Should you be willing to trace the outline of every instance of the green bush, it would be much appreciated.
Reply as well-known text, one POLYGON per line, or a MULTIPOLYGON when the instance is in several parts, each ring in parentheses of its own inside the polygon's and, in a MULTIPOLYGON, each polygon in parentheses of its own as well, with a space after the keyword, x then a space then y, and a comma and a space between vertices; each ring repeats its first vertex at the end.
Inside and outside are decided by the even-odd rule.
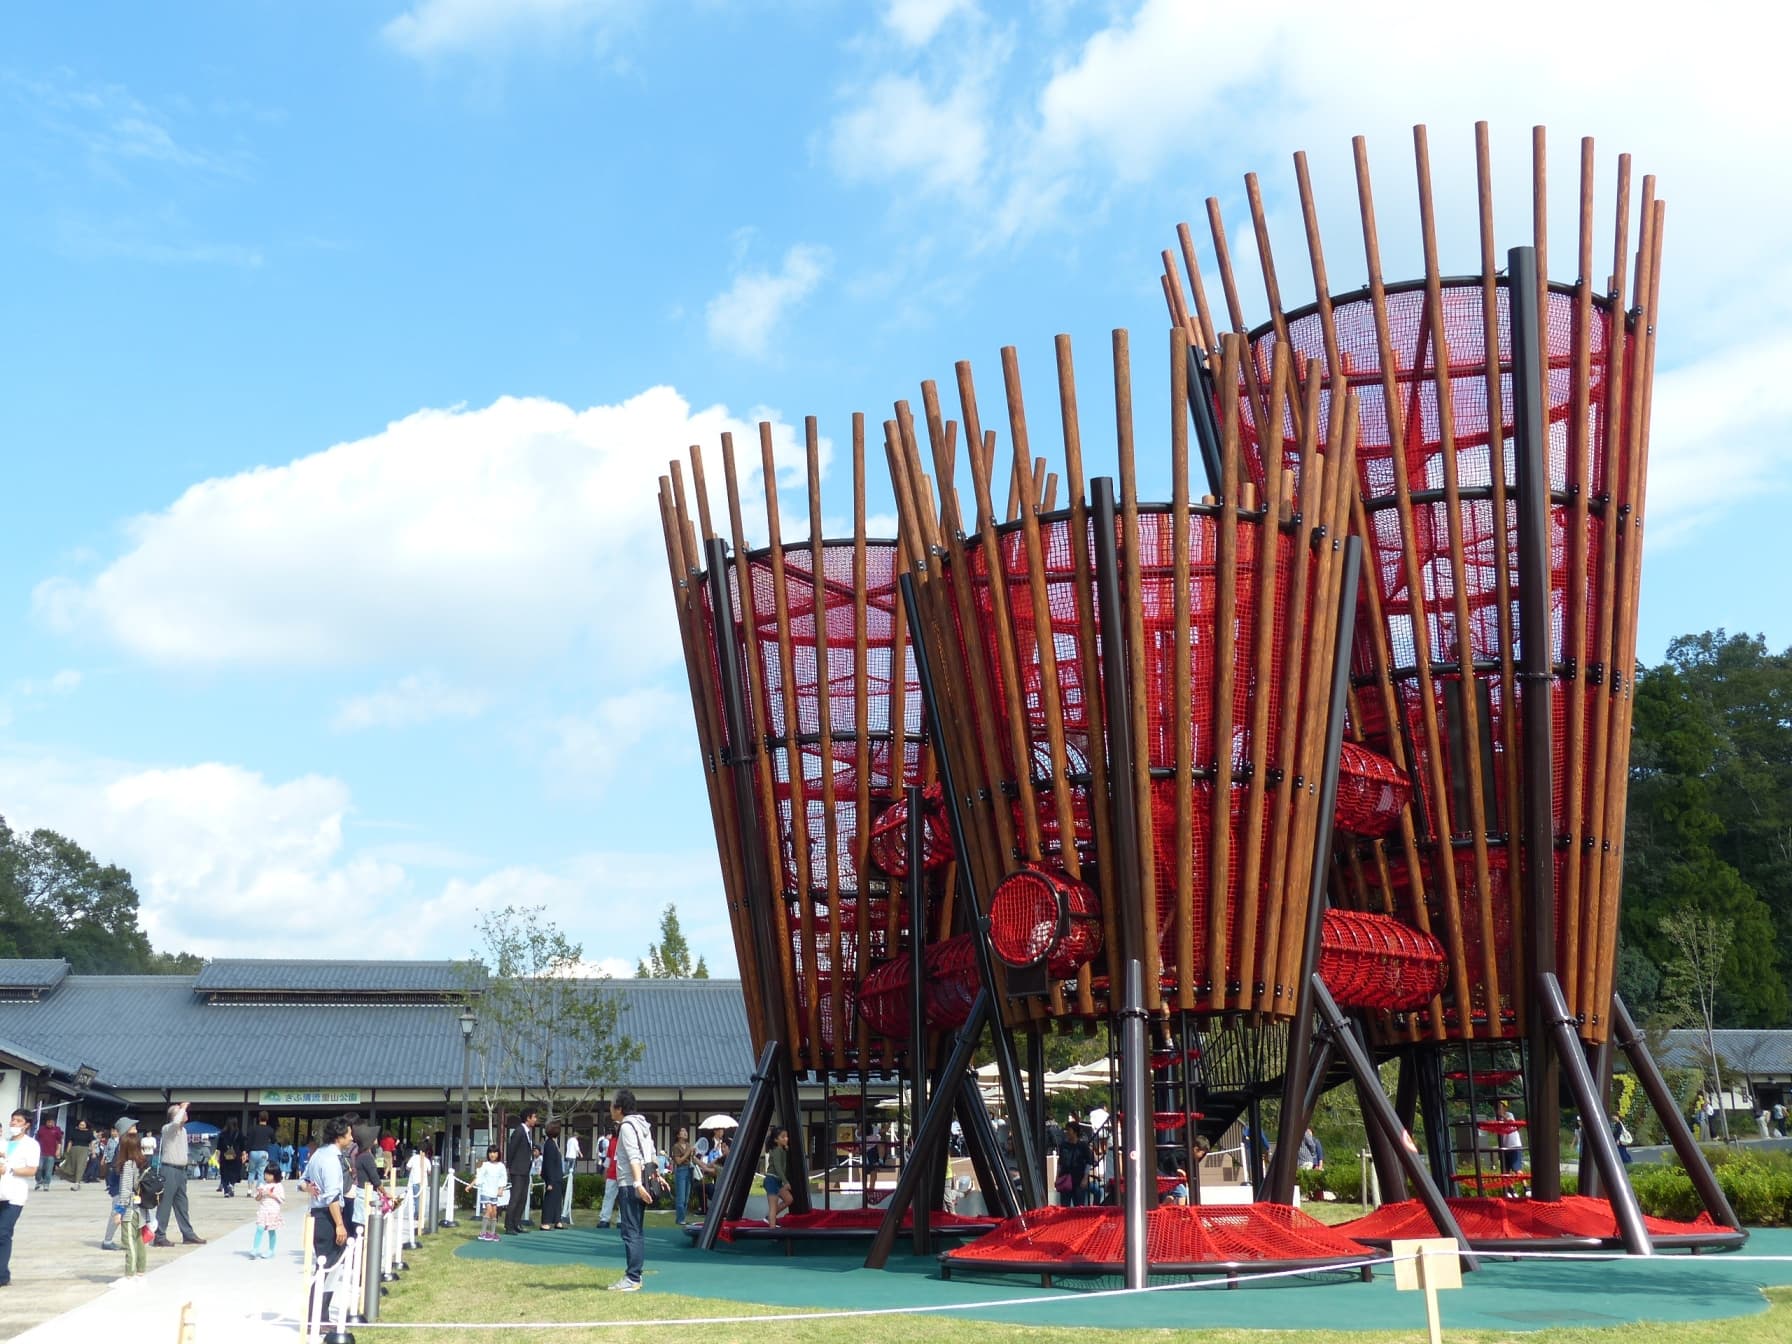
POLYGON ((1324 1198, 1324 1192, 1328 1192, 1339 1201, 1351 1203, 1362 1203, 1361 1172, 1358 1163, 1351 1162, 1335 1166, 1330 1165, 1324 1170, 1303 1170, 1296 1173, 1303 1201, 1314 1201, 1324 1198))
POLYGON ((605 1180, 601 1174, 575 1174, 573 1181, 573 1206, 579 1209, 598 1209, 601 1205, 605 1180))

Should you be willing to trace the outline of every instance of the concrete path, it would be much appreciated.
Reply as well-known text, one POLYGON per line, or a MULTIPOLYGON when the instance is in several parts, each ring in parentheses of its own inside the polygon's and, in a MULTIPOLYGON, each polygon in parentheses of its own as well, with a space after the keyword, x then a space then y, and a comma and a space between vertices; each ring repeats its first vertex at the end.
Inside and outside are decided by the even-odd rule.
POLYGON ((77 1344, 106 1339, 174 1340, 182 1303, 194 1301, 204 1328, 201 1340, 297 1339, 292 1328, 279 1335, 252 1332, 248 1324, 267 1314, 291 1317, 300 1300, 297 1218, 282 1236, 281 1257, 273 1261, 249 1260, 254 1206, 241 1185, 235 1198, 225 1199, 208 1180, 189 1183, 189 1206, 195 1229, 209 1244, 198 1247, 149 1248, 144 1282, 127 1288, 110 1287, 123 1274, 123 1254, 98 1249, 110 1203, 102 1185, 73 1188, 59 1179, 50 1190, 33 1192, 16 1227, 11 1286, 0 1289, 0 1338, 40 1344, 77 1344), (245 1322, 244 1329, 219 1329, 222 1321, 245 1322))

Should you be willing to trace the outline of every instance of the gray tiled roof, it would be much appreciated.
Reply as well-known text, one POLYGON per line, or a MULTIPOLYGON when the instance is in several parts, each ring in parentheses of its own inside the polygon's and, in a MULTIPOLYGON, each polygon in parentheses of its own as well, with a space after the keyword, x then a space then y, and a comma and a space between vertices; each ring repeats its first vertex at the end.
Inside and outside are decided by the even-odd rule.
POLYGON ((51 988, 61 981, 69 972, 69 962, 60 958, 0 958, 0 990, 41 990, 51 988))
POLYGON ((39 1048, 26 1046, 13 1040, 0 1037, 0 1054, 26 1062, 40 1069, 53 1069, 72 1073, 75 1066, 67 1065, 64 1061, 52 1058, 39 1048))
MULTIPOLYGON (((0 1040, 11 1040, 25 1053, 83 1061, 97 1068, 100 1084, 112 1088, 414 1087, 458 1087, 462 1071, 462 1045, 455 1007, 435 1004, 208 1003, 196 993, 194 976, 74 976, 39 1001, 0 1002, 0 1040)), ((617 980, 609 984, 625 1003, 620 1029, 644 1045, 642 1061, 610 1084, 652 1088, 740 1087, 747 1081, 754 1064, 739 980, 617 980)))
POLYGON ((467 988, 470 976, 476 985, 483 983, 484 969, 453 961, 373 961, 345 962, 272 959, 217 959, 204 966, 192 987, 196 992, 250 992, 319 994, 422 993, 458 993, 467 988))
MULTIPOLYGON (((1755 1077, 1792 1076, 1792 1030, 1719 1029, 1713 1032, 1713 1040, 1720 1060, 1726 1069, 1755 1077)), ((1702 1030, 1679 1029, 1666 1032, 1658 1061, 1663 1067, 1708 1068, 1709 1060, 1702 1030)))

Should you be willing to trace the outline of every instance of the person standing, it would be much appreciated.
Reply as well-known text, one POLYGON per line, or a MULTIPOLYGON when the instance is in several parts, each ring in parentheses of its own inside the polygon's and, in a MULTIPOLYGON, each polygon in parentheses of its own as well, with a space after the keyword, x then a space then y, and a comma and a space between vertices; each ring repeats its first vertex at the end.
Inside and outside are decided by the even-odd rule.
POLYGON ((245 1151, 244 1146, 244 1136, 232 1120, 218 1137, 220 1191, 227 1197, 235 1197, 235 1188, 244 1178, 245 1151))
POLYGON ((1084 1136, 1080 1122, 1070 1119, 1063 1128, 1063 1141, 1058 1151, 1060 1185, 1068 1176, 1069 1188, 1063 1191, 1066 1205, 1083 1206, 1090 1202, 1090 1178, 1094 1163, 1093 1149, 1084 1136))
POLYGON ((1499 1124, 1499 1144, 1501 1152, 1502 1168, 1506 1173, 1521 1173, 1524 1168, 1524 1151, 1521 1124, 1514 1115, 1508 1102, 1502 1099, 1497 1102, 1495 1119, 1499 1124))
POLYGON ((582 1146, 576 1132, 569 1127, 564 1135, 563 1154, 566 1177, 559 1220, 561 1228, 570 1228, 573 1205, 577 1162, 583 1157, 582 1146))
POLYGON ((187 1185, 190 1153, 187 1129, 188 1109, 186 1103, 174 1103, 168 1109, 168 1123, 163 1126, 158 1150, 164 1186, 157 1212, 157 1230, 154 1245, 165 1247, 173 1245, 167 1234, 172 1228, 170 1216, 177 1220, 184 1244, 202 1245, 206 1243, 194 1230, 190 1220, 187 1185))
POLYGON ((1300 1170, 1324 1171, 1324 1147, 1314 1134, 1311 1128, 1306 1128, 1300 1144, 1297 1165, 1300 1170))
POLYGON ((79 1189, 85 1177, 87 1162, 91 1151, 93 1135, 86 1119, 82 1117, 68 1136, 68 1141, 61 1160, 58 1166, 73 1188, 79 1189))
MULTIPOLYGON (((130 1198, 121 1203, 122 1193, 121 1165, 125 1159, 125 1140, 129 1137, 136 1168, 136 1181, 149 1166, 137 1132, 137 1120, 126 1116, 120 1119, 107 1143, 104 1157, 106 1172, 105 1180, 111 1209, 102 1238, 101 1250, 115 1250, 114 1234, 126 1224, 125 1214, 127 1207, 136 1205, 136 1186, 132 1187, 130 1198)), ((142 1226, 141 1210, 137 1225, 142 1226)), ((131 1272, 127 1263, 127 1275, 131 1272)))
POLYGON ((38 1125, 35 1137, 40 1156, 35 1181, 37 1188, 47 1189, 51 1186, 55 1162, 62 1149, 64 1133, 53 1117, 38 1125))
POLYGON ((269 1112, 261 1111, 245 1137, 245 1145, 247 1149, 247 1162, 246 1177, 250 1183, 259 1186, 262 1174, 275 1150, 276 1134, 269 1121, 269 1112))
POLYGON ((541 1200, 543 1230, 557 1229, 566 1226, 558 1217, 563 1204, 566 1175, 559 1139, 561 1130, 558 1122, 551 1122, 546 1126, 540 1148, 541 1177, 543 1186, 541 1200))
POLYGON ((0 1160, 0 1288, 11 1282, 10 1264, 15 1228, 42 1162, 39 1144, 30 1134, 31 1114, 18 1108, 10 1115, 4 1160, 0 1160))
POLYGON ((529 1205, 531 1182, 531 1169, 535 1153, 533 1130, 538 1118, 538 1111, 532 1107, 525 1107, 509 1137, 505 1155, 505 1163, 510 1181, 511 1190, 505 1216, 505 1231, 512 1235, 521 1235, 525 1230, 521 1223, 529 1205))
MULTIPOLYGON (((327 1273, 340 1259, 348 1239, 348 1227, 343 1214, 343 1163, 352 1138, 350 1126, 342 1119, 328 1121, 324 1129, 324 1142, 312 1153, 304 1171, 302 1186, 309 1195, 312 1227, 312 1255, 323 1260, 322 1273, 327 1273)), ((319 1303, 319 1320, 328 1320, 333 1292, 325 1290, 319 1303)))
POLYGON ((693 1181, 696 1171, 696 1153, 690 1141, 688 1128, 680 1125, 668 1153, 673 1175, 675 1211, 675 1226, 682 1227, 686 1221, 693 1181))
POLYGON ((139 1282, 146 1269, 147 1251, 142 1238, 144 1219, 138 1188, 147 1166, 134 1123, 120 1142, 117 1157, 117 1193, 113 1196, 112 1204, 126 1261, 123 1283, 132 1284, 139 1282))
POLYGON ((600 1160, 603 1164, 604 1176, 604 1187, 598 1228, 608 1229, 611 1225, 613 1213, 617 1206, 620 1188, 618 1181, 619 1138, 613 1134, 600 1139, 598 1144, 600 1160))
POLYGON ((794 1197, 789 1185, 789 1130, 781 1126, 774 1130, 768 1151, 766 1171, 761 1181, 767 1198, 767 1221, 769 1226, 775 1228, 781 1215, 791 1207, 794 1197))
POLYGON ((624 1277, 609 1286, 610 1291, 632 1292, 641 1290, 644 1267, 644 1212, 653 1197, 644 1183, 646 1170, 657 1161, 651 1130, 645 1117, 639 1114, 632 1090, 625 1088, 618 1092, 612 1102, 611 1114, 617 1128, 612 1144, 612 1154, 616 1157, 618 1194, 617 1208, 626 1265, 624 1277))

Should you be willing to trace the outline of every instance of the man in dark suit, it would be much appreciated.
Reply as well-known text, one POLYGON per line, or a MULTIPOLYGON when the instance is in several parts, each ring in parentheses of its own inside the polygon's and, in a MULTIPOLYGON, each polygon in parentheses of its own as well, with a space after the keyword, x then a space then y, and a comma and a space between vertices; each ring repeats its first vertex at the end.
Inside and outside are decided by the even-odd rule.
POLYGON ((526 1230, 520 1225, 529 1208, 531 1171, 535 1150, 533 1131, 538 1118, 538 1110, 527 1106, 522 1112, 508 1139, 505 1160, 511 1191, 510 1200, 506 1208, 505 1231, 516 1236, 526 1230))

